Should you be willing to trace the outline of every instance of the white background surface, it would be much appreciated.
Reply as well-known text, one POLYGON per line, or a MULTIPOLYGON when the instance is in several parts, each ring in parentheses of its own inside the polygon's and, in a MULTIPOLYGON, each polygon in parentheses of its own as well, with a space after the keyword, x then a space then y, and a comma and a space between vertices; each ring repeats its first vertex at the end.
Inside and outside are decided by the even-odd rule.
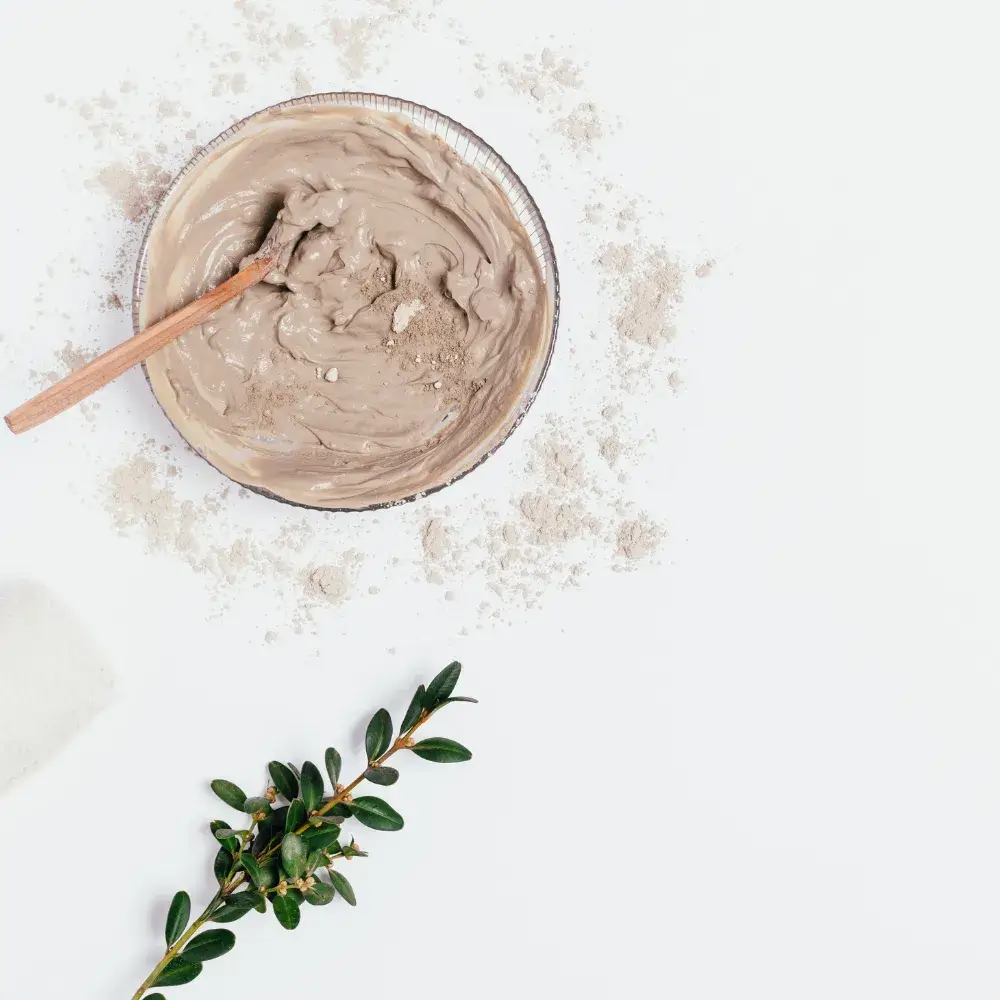
MULTIPOLYGON (((691 293, 680 325, 687 389, 665 413, 652 481, 672 536, 660 567, 601 577, 505 627, 462 636, 437 602, 415 597, 349 607, 315 639, 263 647, 250 619, 205 620, 195 576, 114 533, 94 497, 97 469, 112 464, 123 434, 67 418, 23 439, 0 435, 0 577, 43 581, 84 620, 118 676, 118 701, 62 755, 0 801, 0 996, 128 998, 157 956, 165 905, 177 887, 208 898, 211 852, 203 822, 223 813, 204 786, 217 774, 251 785, 265 760, 314 755, 331 742, 356 755, 367 714, 380 703, 399 714, 415 681, 460 655, 479 708, 453 711, 439 730, 473 746, 474 762, 451 770, 413 760, 391 798, 408 820, 403 834, 360 836, 373 857, 349 870, 361 903, 310 912, 294 936, 253 914, 237 926, 237 950, 169 997, 246 997, 259 989, 420 999, 664 996, 683 998, 995 997, 1000 984, 1000 688, 997 398, 995 64, 988 27, 973 4, 590 2, 510 0, 501 8, 443 4, 491 60, 541 47, 551 32, 576 52, 603 107, 624 119, 606 163, 663 210, 663 233, 681 253, 718 255, 718 273, 691 293)), ((37 288, 62 299, 77 328, 87 330, 83 290, 44 269, 108 230, 84 184, 94 152, 42 96, 51 91, 74 102, 130 78, 180 99, 206 69, 184 43, 192 19, 219 35, 233 21, 229 3, 35 2, 5 8, 0 81, 8 98, 0 172, 4 201, 1 409, 10 409, 32 389, 26 375, 67 338, 51 325, 26 332, 37 288)), ((526 173, 565 257, 573 254, 575 217, 559 215, 556 179, 530 179, 536 154, 500 97, 476 102, 444 25, 428 39, 397 42, 389 68, 356 82, 427 102, 469 123, 526 173)), ((136 373, 108 391, 104 416, 134 435, 167 433, 136 373)), ((205 112, 217 125, 290 95, 285 77, 257 79, 239 102, 205 112)), ((558 411, 569 375, 555 371, 545 406, 558 411)), ((125 319, 97 319, 106 344, 126 334, 125 319)), ((500 458, 476 474, 481 489, 508 472, 500 458)), ((342 86, 334 65, 316 89, 342 86)), ((284 2, 290 19, 315 5, 284 2)))

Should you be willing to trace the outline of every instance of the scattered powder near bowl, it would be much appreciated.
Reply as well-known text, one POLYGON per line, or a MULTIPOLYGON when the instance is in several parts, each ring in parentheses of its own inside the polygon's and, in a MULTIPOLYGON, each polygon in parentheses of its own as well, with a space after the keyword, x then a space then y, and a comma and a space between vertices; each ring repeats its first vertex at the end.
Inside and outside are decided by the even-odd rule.
MULTIPOLYGON (((574 243, 583 251, 560 259, 567 287, 600 288, 600 308, 580 310, 566 297, 555 365, 528 421, 501 453, 509 471, 506 483, 486 497, 463 488, 442 505, 437 496, 366 519, 299 511, 272 503, 263 525, 256 522, 262 501, 221 480, 205 490, 206 470, 183 446, 144 442, 101 476, 101 498, 116 529, 161 556, 182 560, 206 584, 211 615, 224 614, 246 595, 266 592, 275 607, 261 619, 259 641, 274 642, 288 630, 306 633, 341 615, 352 601, 395 601, 395 587, 419 585, 453 615, 469 614, 457 634, 508 622, 517 607, 544 607, 546 595, 616 570, 633 570, 654 561, 668 540, 665 528, 644 506, 642 481, 654 453, 656 427, 671 419, 670 400, 684 378, 673 350, 687 273, 708 277, 715 261, 703 254, 691 272, 659 237, 649 236, 656 205, 619 182, 593 173, 615 132, 607 109, 589 87, 584 63, 554 40, 525 55, 488 54, 466 26, 437 19, 437 31, 454 56, 459 117, 475 108, 488 117, 499 99, 521 108, 539 155, 520 169, 530 188, 542 187, 554 214, 580 220, 574 243)), ((289 95, 336 88, 336 77, 372 81, 373 90, 399 50, 413 46, 437 14, 430 0, 360 0, 353 10, 316 21, 265 0, 236 0, 236 39, 195 23, 188 32, 209 65, 199 96, 166 83, 110 82, 79 109, 76 101, 53 95, 48 112, 89 138, 104 161, 90 185, 106 198, 115 235, 99 300, 114 296, 127 305, 138 237, 162 190, 197 145, 266 100, 256 80, 283 81, 289 95)), ((401 287, 396 301, 386 300, 379 351, 395 352, 400 367, 428 364, 425 392, 447 399, 477 387, 461 380, 455 340, 440 341, 424 298, 401 287)), ((309 368, 309 385, 335 394, 350 386, 350 366, 335 357, 309 368)), ((36 344, 35 369, 65 372, 77 359, 52 358, 64 337, 36 344)), ((248 395, 249 412, 266 423, 274 398, 248 395)), ((128 402, 145 412, 151 404, 141 396, 128 402)))

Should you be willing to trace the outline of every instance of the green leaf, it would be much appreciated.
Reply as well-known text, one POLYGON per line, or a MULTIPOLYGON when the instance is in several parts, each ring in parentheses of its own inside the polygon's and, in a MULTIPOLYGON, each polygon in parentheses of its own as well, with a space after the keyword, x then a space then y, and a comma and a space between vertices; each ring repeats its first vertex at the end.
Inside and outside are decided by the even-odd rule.
POLYGON ((440 705, 443 705, 457 702, 461 702, 477 704, 479 703, 478 699, 466 696, 453 696, 441 700, 440 705))
POLYGON ((266 913, 267 908, 266 905, 266 899, 262 894, 257 904, 254 908, 257 912, 262 913, 266 913))
POLYGON ((354 891, 352 887, 348 881, 340 872, 330 869, 329 873, 333 886, 340 895, 352 906, 356 906, 356 899, 354 891))
POLYGON ((273 810, 269 816, 259 824, 257 832, 252 845, 253 855, 260 856, 272 846, 275 839, 279 841, 283 833, 288 811, 288 806, 282 806, 273 810))
POLYGON ((229 895, 226 899, 226 905, 247 910, 253 908, 259 900, 261 894, 253 889, 243 889, 245 890, 229 895))
POLYGON ((313 905, 325 905, 332 901, 334 897, 334 889, 326 883, 317 879, 314 885, 309 889, 304 892, 305 901, 313 905))
POLYGON ((217 779, 211 782, 211 787, 217 796, 228 805, 240 812, 244 812, 243 807, 247 799, 247 795, 234 783, 221 779, 217 779))
POLYGON ((234 907, 227 904, 222 906, 213 913, 211 920, 216 923, 226 923, 233 922, 240 919, 246 915, 253 908, 234 907))
POLYGON ((309 851, 325 850, 338 843, 341 832, 339 827, 325 827, 321 828, 314 828, 304 832, 300 837, 309 851))
POLYGON ((271 806, 267 799, 263 797, 252 797, 247 799, 244 804, 243 811, 251 815, 258 813, 264 813, 266 816, 271 814, 271 806))
POLYGON ((331 806, 329 804, 333 799, 327 799, 322 803, 321 808, 326 810, 329 805, 329 811, 325 813, 328 817, 345 819, 350 818, 351 814, 350 810, 346 804, 342 802, 338 802, 331 806))
POLYGON ((226 827, 222 827, 214 831, 216 839, 222 842, 232 841, 235 847, 239 847, 239 832, 226 827))
POLYGON ((317 849, 312 851, 308 854, 306 864, 305 875, 309 876, 313 875, 316 869, 327 864, 327 859, 324 851, 317 849))
POLYGON ((166 1000, 163 994, 159 993, 155 993, 153 994, 147 994, 144 998, 144 1000, 166 1000))
POLYGON ((301 787, 302 799, 306 813, 311 813, 318 808, 323 796, 323 779, 316 765, 307 760, 303 765, 301 775, 301 787))
POLYGON ((300 919, 300 904, 290 892, 284 896, 275 895, 272 899, 272 904, 275 915, 282 926, 287 929, 294 929, 298 926, 300 919))
POLYGON ((406 733, 419 719, 424 706, 426 694, 426 689, 422 683, 417 689, 405 714, 400 727, 400 735, 406 733))
POLYGON ((331 747, 326 750, 325 755, 325 766, 333 787, 335 789, 338 783, 342 766, 342 761, 341 756, 336 749, 331 747))
POLYGON ((213 870, 216 878, 221 885, 225 880, 230 870, 232 863, 232 855, 225 847, 221 847, 217 854, 213 864, 213 870))
POLYGON ((291 802, 286 815, 284 830, 286 834, 293 832, 299 828, 306 820, 306 810, 303 801, 297 798, 291 802))
POLYGON ((264 889, 270 888, 278 884, 279 879, 277 867, 273 862, 259 866, 261 877, 259 888, 264 889))
POLYGON ((286 833, 282 841, 281 852, 282 865, 287 875, 294 879, 302 876, 306 865, 306 847, 302 837, 294 833, 286 833))
POLYGON ((365 742, 368 762, 373 762, 387 751, 391 745, 393 728, 390 713, 385 709, 381 707, 370 720, 366 733, 365 742))
POLYGON ((184 891, 178 891, 174 896, 171 902, 166 919, 165 936, 168 949, 180 938, 186 928, 190 918, 191 902, 189 895, 184 891))
MULTIPOLYGON (((233 854, 239 849, 239 842, 237 838, 233 837, 229 837, 223 842, 223 846, 233 854)), ((217 831, 224 829, 229 829, 229 824, 223 821, 215 820, 210 823, 210 829, 215 837, 217 831)))
POLYGON ((220 957, 232 950, 235 944, 235 935, 230 931, 222 929, 212 929, 199 934, 188 943, 181 953, 181 957, 188 961, 200 963, 220 957))
POLYGON ((426 708, 431 709, 444 699, 451 696, 461 673, 461 663, 454 661, 437 674, 427 687, 424 703, 426 708))
POLYGON ((254 885, 258 887, 261 887, 262 872, 261 868, 256 859, 248 853, 245 853, 240 856, 240 863, 251 879, 254 885))
POLYGON ((399 772, 395 768, 384 766, 367 769, 364 775, 366 779, 378 785, 385 786, 393 785, 399 779, 399 772))
POLYGON ((285 765, 278 761, 271 761, 268 765, 268 770, 275 788, 287 799, 291 800, 297 797, 299 792, 298 781, 292 771, 285 765))
POLYGON ((453 740, 441 737, 434 737, 419 742, 411 748, 412 752, 425 760, 442 763, 464 762, 470 760, 472 755, 468 749, 453 740))
POLYGON ((186 984, 194 980, 202 971, 201 963, 188 961, 178 956, 173 959, 167 964, 153 983, 152 986, 174 986, 186 984))
POLYGON ((235 921, 253 909, 258 907, 264 896, 255 890, 246 890, 227 897, 225 903, 214 912, 211 918, 213 922, 224 923, 235 921))
POLYGON ((354 800, 349 806, 355 818, 365 825, 372 829, 384 831, 397 831, 403 828, 404 822, 401 816, 390 806, 380 798, 372 796, 363 796, 354 800))

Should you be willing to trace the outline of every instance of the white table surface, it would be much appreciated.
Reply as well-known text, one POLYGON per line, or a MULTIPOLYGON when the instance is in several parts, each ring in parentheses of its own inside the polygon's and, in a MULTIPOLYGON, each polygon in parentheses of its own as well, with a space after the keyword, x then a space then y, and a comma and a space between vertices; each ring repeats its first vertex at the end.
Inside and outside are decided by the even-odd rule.
MULTIPOLYGON (((672 533, 659 563, 630 574, 594 573, 580 590, 550 595, 541 611, 510 610, 510 624, 478 630, 442 602, 440 589, 407 586, 343 606, 309 634, 263 645, 256 617, 267 590, 220 617, 206 614, 205 582, 180 563, 115 532, 98 498, 101 476, 146 434, 174 441, 136 372, 107 390, 95 426, 69 415, 22 439, 0 433, 0 583, 22 577, 48 585, 86 625, 117 677, 116 701, 60 755, 0 799, 0 996, 14 998, 128 998, 156 959, 166 901, 183 886, 199 901, 212 891, 205 820, 224 813, 205 786, 216 775, 251 783, 267 759, 314 756, 331 742, 356 756, 364 719, 380 703, 399 713, 413 684, 456 656, 467 665, 463 687, 483 700, 439 727, 475 750, 473 763, 447 770, 414 760, 390 797, 408 820, 403 833, 362 835, 373 857, 350 868, 360 906, 311 911, 295 935, 254 914, 236 926, 237 949, 168 997, 244 998, 259 990, 437 999, 523 997, 991 998, 1000 987, 1000 711, 998 413, 996 67, 984 5, 865 3, 510 0, 501 7, 444 2, 422 39, 402 29, 384 43, 389 63, 348 82, 321 47, 305 55, 317 89, 372 88, 420 99, 469 123, 523 170, 554 230, 565 265, 572 342, 575 222, 559 176, 541 177, 511 94, 495 84, 477 101, 472 52, 496 60, 550 43, 586 63, 587 93, 623 125, 606 143, 602 168, 661 210, 653 233, 689 260, 715 255, 716 273, 692 287, 678 324, 686 390, 648 414, 661 433, 645 473, 653 509, 672 533), (261 694, 241 706, 236 678, 261 694)), ((33 389, 28 377, 68 338, 110 344, 128 333, 126 314, 96 314, 93 289, 65 265, 71 255, 96 267, 126 233, 87 181, 113 154, 93 146, 72 106, 126 81, 200 109, 203 140, 252 110, 292 95, 290 71, 250 73, 246 92, 212 99, 208 49, 186 40, 192 23, 217 44, 237 27, 229 0, 179 0, 167 7, 115 0, 38 0, 5 8, 0 63, 5 104, 0 409, 9 410, 33 389)), ((558 362, 533 421, 567 406, 573 373, 558 362)), ((304 23, 332 11, 348 16, 371 8, 284 0, 278 16, 304 23)), ((144 138, 177 129, 149 108, 127 111, 144 138)), ((503 488, 515 454, 477 471, 479 489, 503 488)))

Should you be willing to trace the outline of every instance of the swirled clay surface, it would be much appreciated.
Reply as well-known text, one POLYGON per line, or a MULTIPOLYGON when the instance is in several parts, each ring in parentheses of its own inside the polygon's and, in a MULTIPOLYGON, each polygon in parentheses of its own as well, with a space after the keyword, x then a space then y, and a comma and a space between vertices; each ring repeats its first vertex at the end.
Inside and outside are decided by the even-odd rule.
POLYGON ((265 280, 148 360, 149 379, 167 414, 191 444, 227 476, 295 502, 316 506, 357 508, 397 500, 444 484, 472 466, 509 432, 544 361, 552 331, 548 300, 531 244, 499 189, 437 137, 398 118, 356 109, 307 106, 257 118, 184 177, 149 234, 147 282, 139 314, 144 327, 228 277, 274 225, 283 249, 280 261, 265 280))

